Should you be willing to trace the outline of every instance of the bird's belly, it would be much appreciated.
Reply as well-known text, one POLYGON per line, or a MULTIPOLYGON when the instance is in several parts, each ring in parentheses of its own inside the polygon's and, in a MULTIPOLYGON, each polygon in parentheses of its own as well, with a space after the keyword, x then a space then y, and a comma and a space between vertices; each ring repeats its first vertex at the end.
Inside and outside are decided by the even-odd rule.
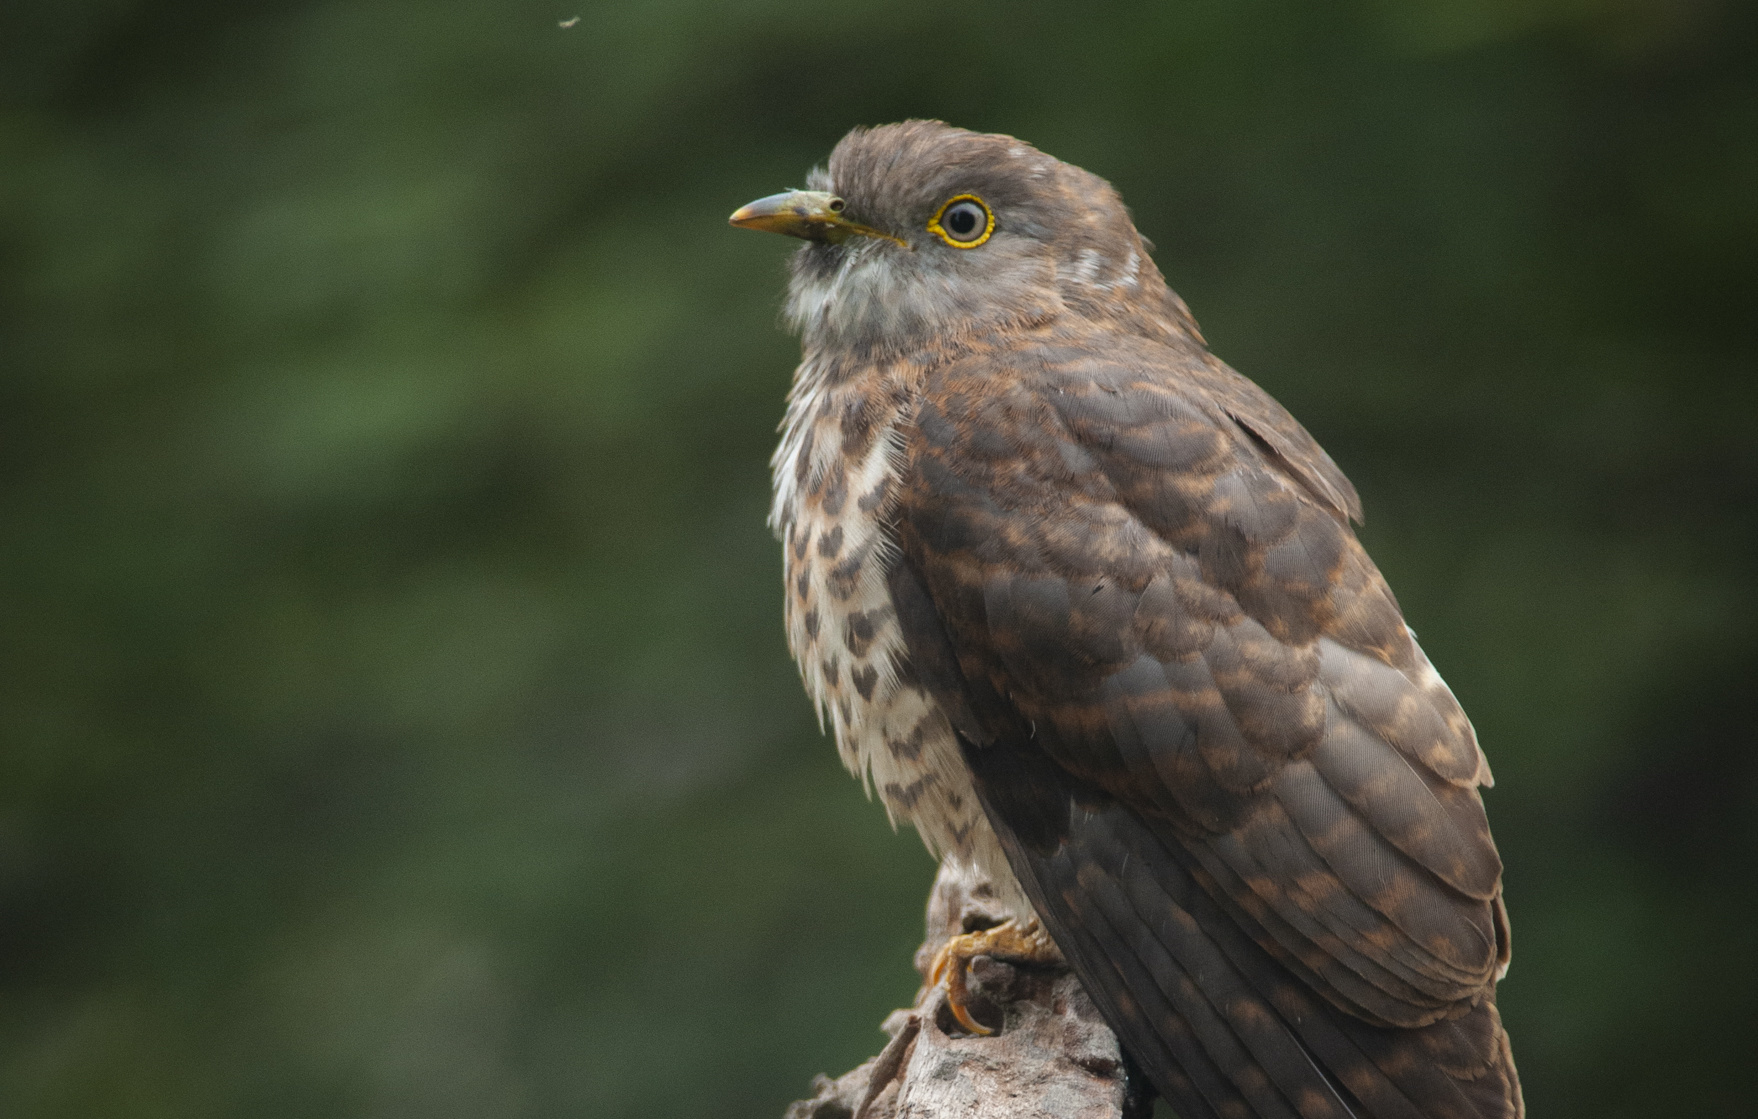
POLYGON ((909 821, 935 855, 975 867, 990 879, 1002 906, 1023 919, 1032 913, 978 800, 952 727, 931 695, 901 672, 909 657, 886 579, 897 550, 885 527, 896 481, 895 433, 907 414, 908 394, 882 382, 795 391, 775 461, 774 526, 784 543, 787 640, 822 719, 829 718, 843 763, 879 796, 893 822, 909 821), (856 407, 868 422, 852 426, 844 418, 856 407))

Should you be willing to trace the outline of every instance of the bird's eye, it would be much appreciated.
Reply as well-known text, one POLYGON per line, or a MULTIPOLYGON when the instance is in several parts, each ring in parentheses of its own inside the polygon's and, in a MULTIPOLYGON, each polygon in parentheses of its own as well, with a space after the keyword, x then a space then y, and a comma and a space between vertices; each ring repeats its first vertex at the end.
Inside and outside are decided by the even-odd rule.
POLYGON ((973 195, 957 195, 946 202, 926 228, 951 247, 963 249, 973 248, 984 243, 994 231, 995 221, 993 214, 981 199, 973 195))

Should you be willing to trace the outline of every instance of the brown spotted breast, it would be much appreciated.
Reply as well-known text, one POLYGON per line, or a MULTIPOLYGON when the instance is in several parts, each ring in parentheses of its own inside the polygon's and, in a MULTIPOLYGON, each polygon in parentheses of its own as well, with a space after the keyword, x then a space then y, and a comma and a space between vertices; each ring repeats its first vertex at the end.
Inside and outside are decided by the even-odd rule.
POLYGON ((925 371, 921 364, 903 360, 867 364, 809 352, 796 373, 773 466, 774 497, 770 524, 784 545, 785 619, 788 643, 822 723, 828 717, 844 765, 879 795, 891 820, 912 823, 931 852, 987 873, 1003 905, 1023 918, 1031 913, 973 789, 950 722, 930 694, 914 680, 887 578, 899 552, 892 528, 904 439, 912 423, 925 371))

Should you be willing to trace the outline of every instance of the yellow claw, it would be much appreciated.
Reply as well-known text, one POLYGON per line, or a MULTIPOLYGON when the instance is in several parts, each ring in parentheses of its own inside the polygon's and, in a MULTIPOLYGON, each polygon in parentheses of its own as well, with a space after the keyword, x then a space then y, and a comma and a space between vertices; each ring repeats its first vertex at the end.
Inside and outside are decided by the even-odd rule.
POLYGON ((968 967, 973 958, 984 955, 1017 963, 1043 965, 1059 965, 1064 962, 1060 952, 1035 919, 1022 925, 1010 920, 998 926, 952 937, 937 953, 930 966, 928 980, 931 985, 944 986, 949 1010, 962 1027, 976 1035, 989 1036, 997 1031, 978 1022, 968 1011, 968 967))
POLYGON ((979 1022, 971 1015, 961 1002, 955 999, 949 999, 949 1008, 958 1022, 967 1030, 976 1035, 983 1036, 992 1036, 995 1031, 979 1022))

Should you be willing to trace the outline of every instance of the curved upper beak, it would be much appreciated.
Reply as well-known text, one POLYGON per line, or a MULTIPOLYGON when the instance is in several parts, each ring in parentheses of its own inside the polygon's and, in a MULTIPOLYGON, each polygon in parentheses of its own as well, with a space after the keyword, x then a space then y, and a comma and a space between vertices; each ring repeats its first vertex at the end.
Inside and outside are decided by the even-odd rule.
POLYGON ((854 235, 888 240, 908 248, 908 244, 899 238, 842 217, 843 200, 830 192, 810 191, 787 191, 756 200, 736 210, 728 220, 735 227, 780 233, 812 241, 839 243, 854 235))

